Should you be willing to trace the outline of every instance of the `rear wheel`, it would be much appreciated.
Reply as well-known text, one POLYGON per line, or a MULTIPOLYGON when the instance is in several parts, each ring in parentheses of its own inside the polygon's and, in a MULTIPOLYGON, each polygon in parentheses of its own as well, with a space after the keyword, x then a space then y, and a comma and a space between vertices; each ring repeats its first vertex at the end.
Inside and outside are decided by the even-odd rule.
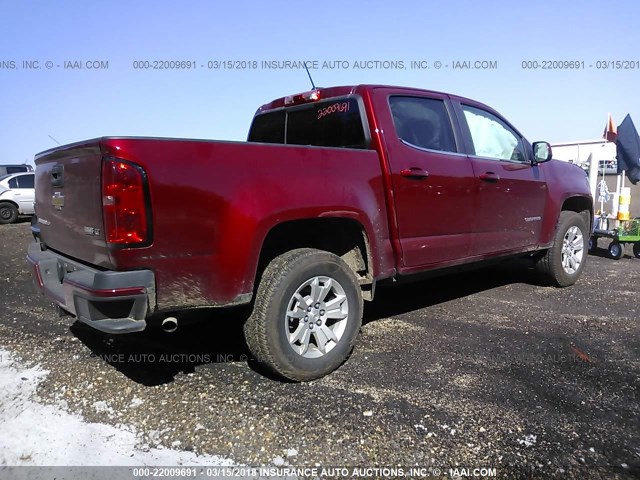
POLYGON ((574 284, 580 276, 585 264, 588 245, 588 230, 582 215, 572 211, 562 211, 560 215, 553 245, 538 262, 537 269, 547 277, 555 286, 562 287, 574 284))
POLYGON ((608 249, 609 254, 613 259, 618 260, 622 258, 624 253, 623 245, 616 241, 612 241, 609 246, 608 249))
POLYGON ((637 242, 633 244, 633 253, 636 258, 640 258, 640 243, 638 242, 637 242))
POLYGON ((13 204, 9 203, 0 203, 0 224, 8 224, 15 223, 18 218, 18 210, 13 204))
POLYGON ((322 377, 339 367, 352 351, 362 320, 362 298, 360 288, 354 273, 340 257, 330 253, 313 249, 296 249, 274 258, 265 270, 258 288, 253 312, 245 324, 245 337, 250 350, 258 362, 282 377, 296 381, 304 381, 322 377))

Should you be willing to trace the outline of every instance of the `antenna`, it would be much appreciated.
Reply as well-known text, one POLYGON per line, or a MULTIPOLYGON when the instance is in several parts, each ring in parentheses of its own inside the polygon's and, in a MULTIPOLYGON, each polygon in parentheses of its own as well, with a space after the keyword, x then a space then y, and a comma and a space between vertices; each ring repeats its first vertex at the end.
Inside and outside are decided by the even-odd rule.
POLYGON ((309 70, 307 66, 306 61, 304 61, 303 64, 307 73, 312 86, 312 89, 315 90, 316 88, 316 87, 310 74, 309 70))
POLYGON ((53 140, 53 141, 59 145, 63 145, 53 137, 50 135, 48 135, 49 138, 53 140))

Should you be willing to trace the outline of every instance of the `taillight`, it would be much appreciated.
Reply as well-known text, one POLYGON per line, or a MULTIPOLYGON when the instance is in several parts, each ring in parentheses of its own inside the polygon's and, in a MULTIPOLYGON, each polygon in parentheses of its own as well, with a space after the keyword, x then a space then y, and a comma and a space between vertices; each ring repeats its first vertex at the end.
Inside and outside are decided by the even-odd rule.
POLYGON ((134 246, 134 244, 147 244, 150 240, 150 231, 148 223, 146 184, 146 176, 142 167, 117 159, 108 158, 103 160, 102 177, 102 198, 105 234, 107 243, 125 246, 134 246))

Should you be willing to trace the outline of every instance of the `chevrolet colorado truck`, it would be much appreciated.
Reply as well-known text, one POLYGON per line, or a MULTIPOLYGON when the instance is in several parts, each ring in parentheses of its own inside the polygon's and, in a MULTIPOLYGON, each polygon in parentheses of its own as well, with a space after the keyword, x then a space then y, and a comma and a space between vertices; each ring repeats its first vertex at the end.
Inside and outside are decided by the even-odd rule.
POLYGON ((298 382, 324 376, 340 366, 351 352, 361 325, 363 300, 373 300, 377 282, 397 280, 418 273, 513 256, 529 256, 555 286, 573 285, 585 266, 592 217, 592 200, 584 171, 573 165, 553 160, 548 142, 529 143, 504 117, 486 105, 458 96, 412 88, 360 85, 316 89, 272 101, 257 109, 246 142, 152 138, 104 137, 58 147, 36 155, 36 215, 31 226, 36 241, 30 245, 27 259, 37 287, 65 313, 105 333, 138 332, 157 319, 173 322, 187 309, 250 304, 252 312, 244 325, 245 339, 256 360, 281 376, 298 382))

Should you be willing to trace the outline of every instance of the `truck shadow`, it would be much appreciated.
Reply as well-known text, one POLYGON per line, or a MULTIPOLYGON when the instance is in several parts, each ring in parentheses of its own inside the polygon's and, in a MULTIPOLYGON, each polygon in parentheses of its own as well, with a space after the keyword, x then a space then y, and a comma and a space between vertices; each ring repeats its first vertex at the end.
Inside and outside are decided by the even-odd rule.
POLYGON ((137 383, 149 386, 153 386, 172 382, 175 375, 193 373, 199 365, 238 362, 246 362, 251 357, 244 340, 242 325, 248 313, 247 308, 241 309, 236 308, 221 310, 202 309, 179 316, 180 326, 174 333, 168 333, 153 324, 142 332, 122 335, 109 335, 95 330, 77 321, 70 328, 71 332, 90 349, 92 353, 137 383))
MULTIPOLYGON (((179 329, 173 333, 167 333, 158 328, 148 327, 145 331, 133 334, 111 335, 101 333, 79 322, 75 322, 70 328, 71 332, 90 349, 92 353, 135 382, 148 386, 153 386, 173 382, 175 375, 193 373, 198 366, 240 362, 248 365, 251 369, 268 378, 275 378, 253 360, 244 340, 243 325, 250 312, 248 307, 224 309, 204 309, 182 314, 179 318, 179 329)), ((375 301, 365 303, 363 324, 440 304, 452 300, 513 283, 541 284, 536 273, 516 262, 509 262, 488 268, 452 274, 391 287, 384 286, 377 289, 375 301)))
POLYGON ((544 281, 526 260, 510 260, 493 266, 464 271, 460 271, 408 283, 387 283, 377 288, 374 301, 365 303, 363 324, 444 303, 449 301, 507 285, 517 283, 522 283, 539 286, 547 286, 544 281))

